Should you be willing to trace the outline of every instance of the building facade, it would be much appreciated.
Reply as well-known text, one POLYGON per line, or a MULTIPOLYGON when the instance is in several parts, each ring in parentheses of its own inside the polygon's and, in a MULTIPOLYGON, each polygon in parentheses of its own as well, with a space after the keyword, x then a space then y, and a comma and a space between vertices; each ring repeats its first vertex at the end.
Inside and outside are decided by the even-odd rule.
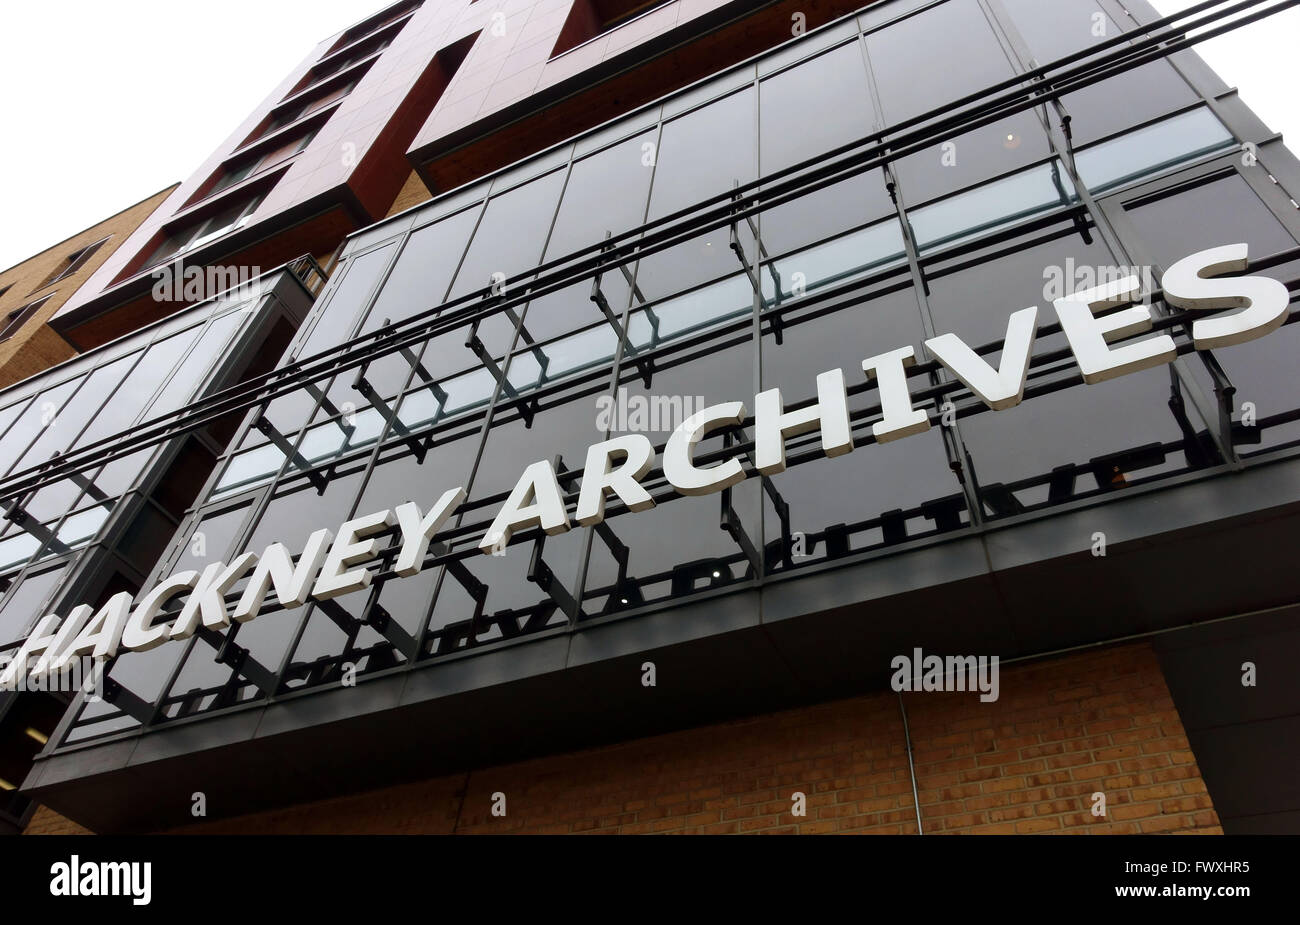
POLYGON ((164 201, 176 187, 164 190, 0 273, 0 314, 4 327, 0 332, 0 386, 7 386, 71 357, 77 351, 48 323, 82 285, 164 201))
POLYGON ((130 432, 81 435, 48 463, 43 430, 15 430, 58 383, 37 381, 3 393, 6 498, 69 493, 113 514, 81 553, 26 534, 0 612, 13 653, 47 613, 120 620, 99 693, 72 695, 20 790, 42 806, 27 830, 226 832, 1292 832, 1300 829, 1300 701, 1287 662, 1300 652, 1288 542, 1300 503, 1291 301, 1300 282, 1300 163, 1195 53, 1188 35, 1225 22, 1215 9, 1163 20, 1147 4, 1089 0, 887 0, 875 3, 426 2, 398 4, 323 44, 53 319, 92 376, 186 324, 233 318, 217 364, 174 405, 143 406, 130 432), (305 258, 264 278, 254 298, 180 297, 161 323, 151 280, 162 265, 273 265, 305 258), (98 488, 103 455, 156 454, 130 487, 98 488), (104 501, 165 491, 185 480, 155 520, 104 501), (981 667, 922 683, 927 654, 981 667), (54 561, 88 578, 32 583, 54 561), (1208 276, 1247 273, 1211 292, 1208 276))

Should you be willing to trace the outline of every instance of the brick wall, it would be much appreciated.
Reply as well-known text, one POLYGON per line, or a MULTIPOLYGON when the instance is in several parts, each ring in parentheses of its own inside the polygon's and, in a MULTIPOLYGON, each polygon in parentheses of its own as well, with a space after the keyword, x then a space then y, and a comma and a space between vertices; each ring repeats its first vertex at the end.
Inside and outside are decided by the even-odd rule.
MULTIPOLYGON (((179 830, 194 833, 505 833, 914 833, 916 829, 905 737, 896 694, 881 693, 625 743, 460 774, 179 830), (806 816, 792 816, 792 794, 806 794, 806 816), (493 794, 505 794, 506 816, 492 815, 493 794)), ((976 694, 905 694, 923 823, 926 833, 1127 833, 1150 832, 1220 833, 1219 825, 1152 648, 1140 644, 1003 668, 999 701, 981 705, 976 694), (1091 815, 1094 792, 1106 794, 1107 816, 1091 815)))
POLYGON ((432 198, 431 194, 417 173, 412 170, 389 210, 386 216, 392 216, 415 206, 432 198))
POLYGON ((1158 832, 1221 833, 1218 821, 1153 649, 1145 643, 1003 669, 999 701, 982 705, 974 695, 935 693, 906 695, 923 819, 927 832, 1030 833, 1092 832, 1117 834, 1158 832), (1092 793, 1105 794, 1107 814, 1102 818, 1091 815, 1092 793))
POLYGON ((94 834, 78 824, 60 815, 46 807, 40 806, 36 810, 24 831, 23 835, 75 835, 94 834))
POLYGON ((14 334, 0 344, 0 389, 73 357, 78 352, 47 323, 79 288, 170 194, 174 186, 156 194, 24 261, 0 272, 0 328, 5 324, 8 314, 44 296, 50 297, 14 334), (69 255, 106 237, 107 241, 75 273, 48 285, 40 285, 63 268, 69 255))

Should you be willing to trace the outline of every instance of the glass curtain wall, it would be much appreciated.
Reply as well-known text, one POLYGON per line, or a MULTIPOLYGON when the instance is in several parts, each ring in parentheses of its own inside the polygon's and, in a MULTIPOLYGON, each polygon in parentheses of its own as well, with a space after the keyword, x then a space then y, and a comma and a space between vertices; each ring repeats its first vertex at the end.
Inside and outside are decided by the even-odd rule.
MULTIPOLYGON (((281 541, 297 552, 311 531, 413 499, 425 510, 447 489, 464 485, 469 497, 440 535, 418 577, 393 579, 391 540, 369 589, 144 653, 120 657, 110 675, 150 705, 143 715, 83 713, 67 741, 194 716, 552 633, 564 633, 668 603, 797 575, 801 568, 885 553, 1236 463, 1257 451, 1295 448, 1297 414, 1281 339, 1197 355, 1183 325, 1160 321, 1181 346, 1177 364, 1084 387, 1049 303, 1099 275, 1141 265, 1160 269, 1200 247, 1249 239, 1254 260, 1295 248, 1296 221, 1279 217, 1284 200, 1239 164, 1240 138, 1172 61, 1163 59, 975 128, 936 126, 909 142, 889 144, 969 89, 1007 84, 1037 65, 1121 35, 1122 10, 1085 1, 952 0, 880 5, 357 237, 293 354, 298 361, 337 356, 335 367, 254 412, 155 577, 281 541), (748 459, 750 427, 715 432, 695 450, 701 460, 739 453, 752 478, 712 497, 679 498, 656 469, 643 482, 659 505, 634 517, 613 503, 603 526, 519 538, 500 556, 483 556, 476 545, 526 463, 548 459, 573 503, 587 446, 618 433, 645 433, 658 450, 689 413, 778 386, 788 407, 813 400, 817 373, 840 366, 849 385, 855 452, 822 460, 816 433, 788 442, 789 471, 760 479, 748 459), (1040 324, 1023 405, 995 415, 926 355, 924 340, 952 331, 995 363, 1011 312, 1038 304, 1040 324), (864 357, 910 345, 919 362, 908 371, 914 401, 933 421, 927 433, 876 446, 879 396, 860 368, 864 357), (1263 414, 1253 432, 1216 415, 1225 382, 1238 383, 1263 414), (1187 215, 1253 211, 1249 228, 1218 227, 1205 241, 1187 215), (840 169, 835 164, 883 139, 885 147, 840 169), (916 68, 916 48, 944 68, 916 68)), ((1294 283, 1295 263, 1268 270, 1294 283)))

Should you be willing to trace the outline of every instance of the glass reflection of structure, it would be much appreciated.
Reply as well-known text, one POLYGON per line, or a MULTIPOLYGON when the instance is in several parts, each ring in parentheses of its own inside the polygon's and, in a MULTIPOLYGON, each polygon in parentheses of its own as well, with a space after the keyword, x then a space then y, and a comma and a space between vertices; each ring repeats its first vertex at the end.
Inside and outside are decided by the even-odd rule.
MULTIPOLYGON (((344 369, 315 374, 249 413, 204 496, 153 573, 155 578, 277 541, 298 550, 309 531, 412 499, 425 506, 445 489, 464 484, 470 497, 437 541, 420 576, 394 580, 389 545, 369 589, 117 661, 110 675, 139 698, 136 710, 85 711, 68 727, 68 743, 341 683, 345 672, 374 675, 544 634, 570 632, 683 599, 796 576, 801 569, 861 559, 1106 499, 1109 494, 1249 464, 1256 454, 1294 450, 1299 417, 1282 358, 1295 329, 1219 355, 1193 352, 1182 321, 1153 296, 1157 325, 1177 337, 1181 358, 1172 366, 1085 388, 1046 302, 1049 269, 1163 266, 1201 246, 1248 238, 1257 264, 1295 286, 1297 224, 1284 199, 1232 155, 1249 120, 1233 100, 1207 99, 1169 59, 1108 73, 1063 95, 972 125, 935 116, 918 142, 890 147, 890 132, 916 132, 916 117, 952 102, 956 87, 989 86, 1086 47, 1088 29, 1062 37, 1051 23, 1092 10, 1091 2, 990 4, 1015 49, 1007 52, 976 0, 949 0, 914 12, 917 4, 885 4, 860 19, 849 19, 359 235, 292 352, 298 362, 337 351, 344 369), (551 459, 572 501, 586 447, 618 431, 627 420, 599 414, 613 404, 668 409, 645 426, 659 451, 681 412, 780 386, 788 406, 812 400, 816 374, 839 365, 848 375, 856 452, 821 460, 815 434, 789 441, 790 470, 701 499, 678 498, 656 470, 644 482, 659 506, 632 516, 613 504, 606 523, 556 536, 525 535, 502 557, 481 555, 475 546, 526 462, 551 459), (1023 405, 995 415, 924 356, 923 341, 952 330, 993 360, 1010 313, 1032 303, 1044 309, 1023 405), (928 433, 879 447, 870 435, 879 400, 859 370, 862 358, 909 343, 918 351, 911 392, 936 424, 928 433), (1179 217, 1198 208, 1258 215, 1247 229, 1222 228, 1203 241, 1179 217), (1268 411, 1252 431, 1233 418, 1239 387, 1268 411), (1141 80, 1141 111, 1102 105, 1141 80), (912 50, 920 46, 947 66, 919 79, 912 50)), ((752 433, 742 426, 703 441, 697 458, 744 452, 752 433)))

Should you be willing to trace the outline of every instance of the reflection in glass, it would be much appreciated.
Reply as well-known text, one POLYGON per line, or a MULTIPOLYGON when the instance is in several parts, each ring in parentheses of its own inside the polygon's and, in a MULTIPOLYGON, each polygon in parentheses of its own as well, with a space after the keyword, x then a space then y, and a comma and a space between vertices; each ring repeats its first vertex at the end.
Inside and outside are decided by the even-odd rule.
POLYGON ((38 574, 29 571, 0 607, 0 645, 22 639, 41 616, 65 570, 65 566, 57 565, 38 574))
POLYGON ((791 298, 796 291, 807 293, 827 286, 860 278, 877 269, 904 258, 905 250, 899 222, 893 219, 783 257, 771 262, 780 281, 781 292, 778 299, 772 274, 766 271, 761 275, 765 306, 791 298))
POLYGON ((649 349, 683 336, 703 330, 715 324, 753 312, 753 289, 748 277, 743 274, 737 274, 712 284, 637 311, 630 318, 628 328, 628 341, 638 350, 649 349))
POLYGON ((393 323, 438 306, 442 301, 479 214, 479 209, 474 206, 413 232, 385 283, 361 329, 361 333, 368 333, 377 329, 387 320, 393 323))
POLYGON ((1207 108, 1201 107, 1079 152, 1076 158, 1077 173, 1092 192, 1098 193, 1235 145, 1234 137, 1207 108))
POLYGON ((867 36, 868 57, 877 80, 884 120, 889 124, 895 124, 946 104, 976 88, 985 87, 1012 75, 1011 65, 977 0, 950 0, 867 36))
POLYGON ((24 531, 0 540, 0 570, 4 570, 14 566, 26 563, 39 548, 41 543, 24 531))
POLYGON ((997 230, 1074 203, 1078 197, 1073 185, 1061 169, 1058 160, 1047 163, 913 211, 908 216, 919 247, 922 252, 997 230))
POLYGON ((617 344, 617 338, 611 326, 599 325, 535 348, 521 350, 512 360, 507 378, 516 391, 533 388, 575 372, 612 360, 617 344))
POLYGON ((349 419, 345 417, 328 421, 310 428, 303 440, 298 452, 309 462, 315 463, 345 452, 371 444, 381 435, 385 424, 385 418, 377 409, 370 407, 359 411, 349 419))
POLYGON ((496 378, 487 368, 479 368, 413 391, 404 398, 397 417, 407 427, 412 429, 432 422, 442 416, 465 411, 484 404, 491 398, 496 386, 496 378))
POLYGON ((816 157, 836 147, 861 139, 870 132, 874 115, 860 43, 856 40, 794 66, 760 83, 760 147, 761 173, 766 176, 799 162, 816 157), (836 92, 825 92, 832 86, 836 92))
POLYGON ((316 310, 320 317, 304 344, 294 352, 297 357, 311 356, 349 339, 357 316, 364 306, 393 253, 394 245, 389 244, 352 259, 344 271, 345 275, 327 302, 316 310))
POLYGON ((753 138, 756 130, 756 110, 753 87, 714 102, 665 124, 658 151, 649 215, 653 219, 681 210, 702 200, 731 190, 736 182, 747 183, 756 177, 755 153, 752 144, 740 140, 753 138))
POLYGON ((60 527, 57 534, 59 541, 69 546, 83 542, 92 538, 107 519, 110 509, 102 506, 97 506, 81 512, 68 516, 60 527))
POLYGON ((215 497, 239 488, 245 487, 274 475, 279 469, 285 455, 274 444, 266 444, 253 450, 236 455, 231 460, 213 492, 215 497))

